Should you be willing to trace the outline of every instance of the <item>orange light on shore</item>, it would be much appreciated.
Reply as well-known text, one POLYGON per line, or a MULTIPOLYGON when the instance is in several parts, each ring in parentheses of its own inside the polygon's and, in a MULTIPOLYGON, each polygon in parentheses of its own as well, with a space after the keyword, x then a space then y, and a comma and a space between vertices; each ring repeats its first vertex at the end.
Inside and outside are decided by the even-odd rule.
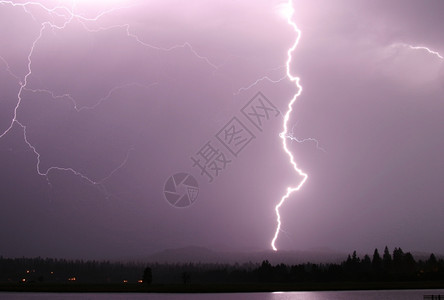
POLYGON ((123 280, 123 283, 128 283, 128 280, 123 280))
POLYGON ((23 282, 26 282, 26 279, 24 278, 20 280, 23 282))
POLYGON ((143 283, 143 280, 138 280, 138 283, 143 283))
POLYGON ((70 277, 72 278, 68 278, 68 281, 76 281, 76 277, 70 277))

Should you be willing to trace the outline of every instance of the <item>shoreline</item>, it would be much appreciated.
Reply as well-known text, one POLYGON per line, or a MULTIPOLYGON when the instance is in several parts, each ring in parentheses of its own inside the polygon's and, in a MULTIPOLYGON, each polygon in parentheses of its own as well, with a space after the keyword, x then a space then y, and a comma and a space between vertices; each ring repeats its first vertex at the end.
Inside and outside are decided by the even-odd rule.
POLYGON ((79 283, 72 284, 58 283, 29 283, 25 284, 17 283, 0 283, 0 292, 23 292, 46 293, 250 293, 273 292, 291 292, 314 291, 380 290, 409 290, 432 289, 444 289, 444 281, 429 281, 427 282, 334 282, 312 283, 300 283, 284 284, 274 283, 228 284, 155 284, 148 286, 138 283, 95 284, 79 283))

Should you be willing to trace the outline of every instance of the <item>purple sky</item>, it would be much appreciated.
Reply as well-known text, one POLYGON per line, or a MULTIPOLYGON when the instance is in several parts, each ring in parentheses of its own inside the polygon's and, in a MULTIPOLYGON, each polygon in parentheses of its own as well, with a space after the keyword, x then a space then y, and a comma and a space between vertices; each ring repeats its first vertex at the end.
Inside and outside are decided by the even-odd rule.
MULTIPOLYGON (((270 117, 260 132, 242 115, 241 109, 260 91, 283 113, 296 90, 295 84, 284 78, 287 50, 295 42, 295 33, 281 14, 284 1, 188 1, 185 6, 182 1, 73 1, 45 1, 44 7, 36 4, 16 5, 26 1, 0 1, 0 122, 0 255, 100 258, 139 257, 162 249, 197 245, 218 250, 253 251, 268 249, 276 227, 275 206, 289 186, 295 186, 301 178, 293 171, 280 139, 283 117, 270 117), (190 207, 179 209, 168 204, 163 195, 164 184, 168 177, 179 172, 189 172, 199 181, 200 190, 196 202, 190 207), (209 140, 232 161, 211 183, 194 168, 191 159, 209 140), (214 137, 232 117, 237 117, 256 137, 234 158, 214 137), (16 122, 10 128, 19 99, 16 122)), ((348 252, 354 250, 369 253, 376 247, 400 247, 408 251, 444 252, 444 117, 444 58, 444 35, 444 1, 359 0, 295 0, 293 20, 303 32, 291 65, 292 74, 301 78, 303 93, 298 99, 288 125, 298 140, 313 138, 302 143, 288 141, 299 167, 310 176, 302 189, 292 194, 281 210, 282 230, 276 244, 282 250, 304 250, 323 247, 348 252), (409 47, 426 46, 439 54, 409 47)))

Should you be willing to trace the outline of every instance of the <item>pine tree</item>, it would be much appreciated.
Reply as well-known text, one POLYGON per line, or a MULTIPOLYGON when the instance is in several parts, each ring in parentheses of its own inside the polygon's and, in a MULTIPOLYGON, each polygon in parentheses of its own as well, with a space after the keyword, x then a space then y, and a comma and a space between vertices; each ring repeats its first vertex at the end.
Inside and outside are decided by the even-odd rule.
POLYGON ((143 277, 143 282, 148 285, 150 285, 152 282, 152 271, 150 267, 146 267, 144 270, 143 277))
POLYGON ((386 271, 388 271, 391 267, 392 262, 392 258, 387 246, 386 246, 384 250, 383 259, 383 266, 386 271))
POLYGON ((374 270, 378 270, 380 269, 382 264, 382 260, 379 253, 378 249, 376 248, 374 251, 373 257, 372 260, 372 266, 374 270))

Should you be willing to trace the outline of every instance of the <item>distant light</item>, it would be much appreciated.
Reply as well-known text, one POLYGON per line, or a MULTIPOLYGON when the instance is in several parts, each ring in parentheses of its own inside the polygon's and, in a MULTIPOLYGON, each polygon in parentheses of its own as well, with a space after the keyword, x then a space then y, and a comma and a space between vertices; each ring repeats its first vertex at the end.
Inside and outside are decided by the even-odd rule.
POLYGON ((76 281, 76 277, 72 277, 67 279, 70 281, 76 281))
POLYGON ((26 282, 26 279, 24 278, 20 281, 25 282, 26 282))
POLYGON ((29 274, 30 272, 30 270, 26 270, 26 273, 29 274))
POLYGON ((51 271, 50 273, 51 275, 55 273, 51 271))
POLYGON ((138 280, 138 283, 143 283, 143 280, 138 280))
POLYGON ((128 281, 127 280, 123 280, 123 283, 127 283, 128 281))

